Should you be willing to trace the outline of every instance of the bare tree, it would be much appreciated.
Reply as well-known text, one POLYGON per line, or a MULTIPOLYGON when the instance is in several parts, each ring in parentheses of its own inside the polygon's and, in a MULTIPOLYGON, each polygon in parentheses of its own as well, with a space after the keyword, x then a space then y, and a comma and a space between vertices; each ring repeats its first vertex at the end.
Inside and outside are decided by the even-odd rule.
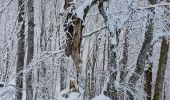
POLYGON ((17 62, 16 75, 17 73, 16 82, 16 89, 15 100, 22 100, 23 90, 23 73, 21 71, 23 70, 24 66, 25 49, 25 11, 24 0, 18 0, 18 4, 19 16, 18 20, 19 26, 18 41, 18 47, 17 58, 17 62))
MULTIPOLYGON (((27 8, 28 12, 27 10, 28 21, 28 25, 27 40, 27 46, 28 44, 27 51, 27 60, 26 58, 27 62, 26 61, 27 68, 31 62, 32 58, 33 60, 34 46, 34 7, 33 2, 35 1, 31 0, 28 0, 27 4, 27 8)), ((32 76, 33 74, 31 69, 26 75, 26 100, 32 100, 33 98, 33 89, 32 85, 33 81, 33 76, 32 76)))
POLYGON ((168 40, 166 36, 163 36, 162 39, 161 48, 159 62, 158 66, 157 75, 155 83, 154 93, 153 96, 153 100, 162 100, 163 98, 163 85, 165 77, 166 68, 167 66, 168 54, 169 48, 169 44, 168 40))
MULTIPOLYGON (((148 14, 147 23, 145 35, 144 41, 140 51, 139 55, 137 59, 136 68, 134 72, 131 77, 130 76, 129 83, 130 87, 134 88, 137 82, 144 71, 144 68, 146 67, 147 59, 148 55, 149 57, 150 46, 151 48, 151 43, 153 39, 154 22, 154 18, 153 20, 154 14, 154 8, 150 8, 149 10, 152 14, 152 16, 148 14)), ((147 93, 149 98, 151 97, 151 86, 150 88, 151 84, 151 80, 150 80, 149 76, 151 77, 150 74, 152 73, 149 73, 148 72, 148 71, 150 72, 151 67, 150 69, 149 67, 149 70, 148 68, 147 74, 149 74, 147 78, 148 78, 146 82, 147 82, 145 86, 147 87, 146 92, 147 93)), ((156 4, 156 0, 149 0, 149 3, 153 5, 156 4)), ((132 95, 128 97, 131 99, 134 99, 132 95)), ((150 63, 149 61, 148 63, 150 63)), ((128 93, 129 95, 129 92, 128 93)))

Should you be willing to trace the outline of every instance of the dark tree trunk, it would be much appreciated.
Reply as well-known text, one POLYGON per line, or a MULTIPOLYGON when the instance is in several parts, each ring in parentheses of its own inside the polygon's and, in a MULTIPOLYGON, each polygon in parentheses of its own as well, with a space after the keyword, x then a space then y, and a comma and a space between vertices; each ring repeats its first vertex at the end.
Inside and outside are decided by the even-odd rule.
POLYGON ((125 82, 125 79, 127 75, 127 70, 128 56, 128 44, 129 46, 128 39, 128 30, 127 28, 125 32, 124 35, 125 33, 124 37, 125 41, 124 39, 123 50, 123 58, 121 60, 120 64, 121 68, 120 75, 120 83, 125 82))
MULTIPOLYGON (((147 28, 145 34, 145 38, 141 49, 139 55, 137 59, 137 62, 135 71, 130 78, 128 84, 129 82, 130 87, 134 89, 140 77, 144 71, 145 66, 146 68, 146 63, 149 56, 150 46, 151 48, 151 43, 153 39, 153 33, 154 25, 153 18, 150 18, 148 14, 148 18, 147 20, 148 24, 146 28, 147 28)), ((147 86, 147 90, 146 92, 150 98, 151 87, 149 87, 150 85, 150 83, 152 80, 147 79, 146 83, 148 85, 144 85, 147 86)), ((150 78, 151 77, 150 74, 152 73, 148 73, 149 70, 150 72, 150 69, 148 69, 147 73, 149 75, 147 75, 148 77, 146 78, 150 78)), ((134 99, 130 92, 128 92, 129 96, 129 98, 134 99)), ((154 11, 152 7, 150 10, 154 15, 154 11)), ((152 2, 151 3, 152 5, 152 2)))
POLYGON ((23 90, 23 73, 21 72, 23 69, 24 65, 25 49, 24 50, 25 46, 25 33, 24 35, 25 29, 25 11, 24 0, 18 0, 18 5, 19 15, 18 22, 20 27, 19 30, 20 28, 18 35, 19 35, 18 40, 18 47, 17 58, 17 62, 16 75, 17 73, 16 82, 16 89, 15 100, 22 100, 23 90))
MULTIPOLYGON (((28 44, 27 53, 27 60, 26 65, 27 63, 27 68, 29 67, 28 65, 30 64, 32 59, 33 59, 34 45, 34 13, 33 0, 28 0, 27 6, 28 8, 28 13, 27 11, 28 15, 27 13, 28 19, 28 27, 27 44, 28 42, 27 46, 28 44)), ((26 100, 32 100, 33 98, 33 89, 32 85, 33 79, 32 74, 33 76, 32 71, 31 69, 26 75, 26 100)))
POLYGON ((158 67, 156 80, 155 85, 154 91, 153 100, 163 100, 163 97, 162 99, 163 95, 163 84, 164 82, 166 69, 168 57, 169 45, 169 43, 166 37, 162 37, 161 49, 160 54, 159 62, 158 67))
POLYGON ((60 60, 60 91, 64 90, 66 88, 65 83, 65 68, 64 64, 67 62, 63 61, 66 59, 62 58, 60 60))

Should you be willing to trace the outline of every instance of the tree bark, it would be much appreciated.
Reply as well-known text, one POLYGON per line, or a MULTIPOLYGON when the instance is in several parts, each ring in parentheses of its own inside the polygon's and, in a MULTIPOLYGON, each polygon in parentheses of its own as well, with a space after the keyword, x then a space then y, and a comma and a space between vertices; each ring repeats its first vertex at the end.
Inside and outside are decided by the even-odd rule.
POLYGON ((151 96, 152 90, 151 92, 152 88, 152 64, 148 64, 148 68, 145 72, 145 76, 144 74, 145 80, 144 89, 147 95, 146 98, 147 100, 151 100, 151 96))
POLYGON ((120 83, 123 82, 125 82, 125 79, 127 75, 127 70, 128 56, 128 44, 129 46, 128 40, 129 42, 128 37, 128 29, 126 29, 124 35, 124 37, 125 41, 124 39, 123 50, 123 56, 122 54, 123 58, 121 59, 120 66, 121 64, 120 78, 120 83))
POLYGON ((25 33, 24 35, 25 31, 25 11, 24 0, 18 0, 18 4, 19 16, 18 21, 20 28, 19 26, 19 31, 18 36, 19 34, 18 47, 17 58, 17 62, 16 75, 17 73, 16 82, 16 89, 15 100, 22 100, 23 90, 23 73, 21 71, 23 70, 24 66, 25 48, 24 50, 25 46, 25 33))
POLYGON ((164 35, 162 38, 161 48, 159 62, 158 67, 156 80, 155 85, 154 91, 153 100, 162 100, 163 98, 163 92, 162 94, 163 90, 163 84, 164 82, 166 69, 168 57, 169 45, 169 43, 166 37, 164 35))
MULTIPOLYGON (((120 70, 120 84, 125 84, 125 80, 128 73, 127 67, 128 61, 128 52, 129 42, 128 38, 129 40, 128 36, 129 34, 127 33, 129 33, 128 29, 125 29, 124 38, 123 49, 123 53, 122 57, 123 57, 121 60, 119 65, 121 65, 118 67, 122 68, 120 70)), ((120 100, 124 100, 125 96, 125 92, 127 92, 123 90, 125 89, 120 88, 119 92, 118 90, 119 98, 120 100)))
MULTIPOLYGON (((27 38, 27 44, 28 42, 27 46, 28 44, 27 53, 27 60, 26 64, 28 69, 29 65, 30 64, 32 59, 33 59, 34 47, 34 9, 33 0, 28 0, 27 4, 28 10, 27 14, 28 18, 28 30, 27 35, 28 33, 27 38)), ((33 86, 32 88, 33 77, 32 70, 30 70, 26 75, 26 100, 32 100, 33 98, 33 86)))
MULTIPOLYGON (((109 77, 109 82, 107 84, 107 88, 105 92, 104 90, 104 93, 105 95, 110 97, 113 100, 117 100, 118 98, 117 91, 115 87, 115 83, 114 83, 116 79, 117 73, 116 69, 117 67, 116 57, 117 55, 115 49, 118 46, 119 42, 118 36, 120 33, 120 29, 115 29, 115 33, 112 33, 109 27, 107 27, 108 30, 110 34, 109 34, 111 38, 110 38, 109 42, 108 46, 109 44, 108 51, 108 62, 109 60, 108 64, 110 67, 108 68, 110 76, 109 77), (116 44, 111 44, 110 41, 115 35, 116 37, 116 44)), ((103 5, 104 1, 107 1, 105 0, 99 0, 99 3, 98 8, 99 12, 102 16, 106 25, 107 25, 108 21, 108 19, 106 13, 105 13, 103 5)))
POLYGON ((146 60, 146 68, 147 68, 144 73, 144 77, 145 81, 144 85, 144 89, 147 94, 146 98, 147 100, 151 100, 152 90, 152 71, 153 63, 154 62, 150 61, 151 56, 152 58, 153 48, 154 44, 150 46, 149 54, 147 55, 146 60))
POLYGON ((93 5, 97 3, 97 0, 93 0, 90 5, 88 5, 83 9, 84 13, 83 18, 84 19, 81 19, 73 12, 75 9, 73 2, 73 0, 65 0, 64 9, 67 10, 69 6, 69 10, 71 9, 71 11, 69 11, 68 11, 66 20, 65 21, 64 26, 64 30, 66 33, 67 34, 66 47, 65 51, 67 56, 71 56, 75 64, 77 72, 77 82, 78 84, 78 80, 80 71, 80 65, 81 61, 80 54, 80 49, 82 38, 82 31, 84 27, 83 24, 83 20, 85 20, 86 17, 88 12, 93 5))

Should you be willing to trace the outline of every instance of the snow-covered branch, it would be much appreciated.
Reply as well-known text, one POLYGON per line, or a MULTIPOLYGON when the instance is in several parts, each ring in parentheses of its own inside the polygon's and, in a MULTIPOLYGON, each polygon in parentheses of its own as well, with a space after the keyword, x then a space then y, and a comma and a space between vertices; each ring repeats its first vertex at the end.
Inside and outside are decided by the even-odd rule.
POLYGON ((104 27, 101 27, 95 30, 88 34, 84 35, 83 34, 83 38, 85 38, 91 36, 96 33, 101 31, 106 28, 108 27, 106 26, 102 26, 104 27))
POLYGON ((170 6, 170 3, 160 3, 158 4, 150 5, 146 7, 137 7, 138 10, 142 10, 154 8, 164 6, 170 6))

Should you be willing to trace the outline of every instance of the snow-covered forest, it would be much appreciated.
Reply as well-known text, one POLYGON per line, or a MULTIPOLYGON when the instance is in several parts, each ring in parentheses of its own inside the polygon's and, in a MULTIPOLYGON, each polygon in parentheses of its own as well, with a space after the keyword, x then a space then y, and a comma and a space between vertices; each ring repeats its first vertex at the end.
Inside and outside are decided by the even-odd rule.
POLYGON ((170 27, 170 0, 0 0, 0 100, 170 100, 170 27))

